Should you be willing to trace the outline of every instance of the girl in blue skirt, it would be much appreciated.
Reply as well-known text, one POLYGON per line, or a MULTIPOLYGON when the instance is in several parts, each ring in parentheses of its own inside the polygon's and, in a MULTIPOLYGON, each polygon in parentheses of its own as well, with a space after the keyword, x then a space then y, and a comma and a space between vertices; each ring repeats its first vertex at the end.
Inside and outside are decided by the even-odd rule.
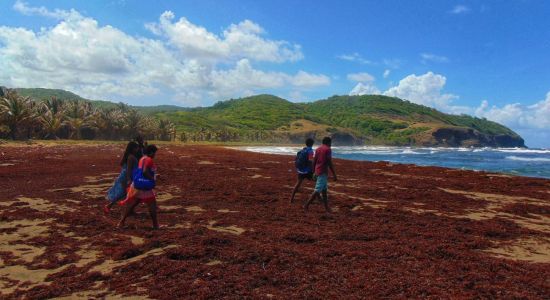
POLYGON ((113 205, 118 201, 126 198, 127 188, 131 185, 132 181, 132 175, 134 170, 137 166, 138 161, 136 157, 138 153, 139 149, 139 144, 135 142, 128 142, 126 149, 120 163, 121 167, 121 171, 113 186, 109 189, 106 198, 109 202, 108 204, 104 206, 104 212, 108 213, 113 205))

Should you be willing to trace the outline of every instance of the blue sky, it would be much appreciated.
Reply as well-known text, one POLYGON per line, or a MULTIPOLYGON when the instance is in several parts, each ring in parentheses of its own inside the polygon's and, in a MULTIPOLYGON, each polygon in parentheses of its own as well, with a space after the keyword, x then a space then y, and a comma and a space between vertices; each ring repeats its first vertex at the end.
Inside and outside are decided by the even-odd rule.
POLYGON ((306 101, 323 98, 336 94, 384 94, 396 96, 452 113, 467 113, 504 123, 524 136, 530 146, 550 146, 550 19, 550 1, 245 1, 4 1, 0 1, 0 68, 8 71, 0 75, 0 85, 68 89, 87 97, 123 101, 139 105, 174 104, 186 106, 209 105, 219 100, 261 93, 271 93, 293 101, 306 101))

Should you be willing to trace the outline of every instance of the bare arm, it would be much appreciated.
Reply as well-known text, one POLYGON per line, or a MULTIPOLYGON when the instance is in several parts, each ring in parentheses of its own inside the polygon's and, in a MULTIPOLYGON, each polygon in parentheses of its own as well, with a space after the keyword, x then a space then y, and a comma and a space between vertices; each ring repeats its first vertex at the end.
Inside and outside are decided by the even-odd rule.
POLYGON ((315 172, 315 167, 317 162, 317 158, 316 155, 313 159, 312 166, 312 172, 315 172))
POLYGON ((333 175, 334 180, 337 181, 337 176, 332 162, 332 158, 331 157, 328 161, 328 165, 333 175))
POLYGON ((127 165, 127 176, 127 185, 131 184, 132 180, 133 170, 134 172, 134 167, 136 164, 137 159, 132 155, 128 157, 126 165, 127 165))

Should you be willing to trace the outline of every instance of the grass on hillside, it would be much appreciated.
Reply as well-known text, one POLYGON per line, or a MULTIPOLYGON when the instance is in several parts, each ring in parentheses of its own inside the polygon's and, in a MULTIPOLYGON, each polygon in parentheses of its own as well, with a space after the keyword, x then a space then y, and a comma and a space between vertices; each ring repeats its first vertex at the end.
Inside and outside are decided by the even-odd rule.
MULTIPOLYGON (((495 122, 466 115, 454 115, 443 113, 435 109, 396 98, 379 95, 349 96, 334 96, 326 99, 308 103, 294 103, 272 95, 258 95, 250 97, 221 101, 210 107, 198 108, 185 108, 168 105, 145 107, 132 107, 143 113, 159 119, 169 120, 175 124, 178 132, 200 135, 199 139, 207 139, 214 136, 224 136, 225 139, 250 140, 257 142, 283 136, 301 130, 291 125, 299 120, 305 120, 316 124, 317 128, 329 126, 334 132, 347 132, 372 143, 396 145, 414 145, 418 136, 430 130, 445 127, 461 127, 474 129, 486 135, 507 135, 518 137, 512 130, 495 122)), ((47 99, 54 96, 63 99, 75 99, 84 101, 87 100, 73 93, 61 90, 39 89, 17 89, 22 95, 40 99, 47 99)), ((95 107, 116 107, 117 104, 106 101, 91 101, 95 107)))

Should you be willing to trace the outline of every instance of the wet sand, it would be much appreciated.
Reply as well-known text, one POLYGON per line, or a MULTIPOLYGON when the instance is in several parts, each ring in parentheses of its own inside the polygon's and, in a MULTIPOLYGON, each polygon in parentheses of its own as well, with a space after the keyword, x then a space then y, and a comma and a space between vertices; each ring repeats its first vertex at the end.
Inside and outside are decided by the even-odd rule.
POLYGON ((146 208, 141 205, 125 229, 115 229, 121 209, 117 205, 108 216, 103 214, 104 194, 117 175, 121 145, 42 145, 10 147, 1 145, 0 159, 0 298, 59 299, 92 298, 124 298, 159 299, 220 297, 235 298, 465 297, 511 297, 548 298, 550 289, 550 180, 408 165, 335 160, 340 181, 330 183, 332 214, 326 215, 319 204, 312 205, 308 214, 300 208, 314 185, 307 181, 295 204, 287 202, 295 180, 293 157, 242 152, 219 147, 162 145, 156 160, 161 176, 158 186, 159 218, 163 229, 152 231, 146 208))

